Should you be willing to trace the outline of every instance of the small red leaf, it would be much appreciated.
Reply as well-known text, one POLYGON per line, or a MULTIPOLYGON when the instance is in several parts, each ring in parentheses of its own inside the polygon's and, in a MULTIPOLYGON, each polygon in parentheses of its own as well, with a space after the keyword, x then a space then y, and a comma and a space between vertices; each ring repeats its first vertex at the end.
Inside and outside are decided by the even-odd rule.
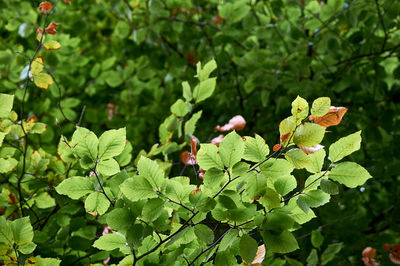
POLYGON ((206 171, 204 169, 200 168, 199 171, 198 177, 201 179, 204 179, 204 176, 206 171))
POLYGON ((195 158, 197 154, 197 139, 196 137, 192 137, 191 140, 191 153, 195 158))
POLYGON ((196 165, 197 163, 195 156, 188 152, 189 151, 185 151, 181 153, 181 161, 186 165, 196 165))
POLYGON ((289 140, 289 137, 291 133, 290 131, 289 133, 287 133, 283 135, 280 137, 281 141, 281 143, 286 142, 289 140))
POLYGON ((280 150, 282 146, 280 144, 276 144, 273 146, 273 150, 274 152, 280 150))
POLYGON ((389 244, 384 244, 384 249, 389 252, 390 250, 391 252, 391 248, 389 244))
POLYGON ((53 35, 57 34, 56 28, 60 25, 59 24, 52 22, 51 22, 45 30, 45 31, 47 34, 51 34, 53 35))
POLYGON ((219 146, 219 145, 223 139, 224 137, 224 135, 220 134, 219 136, 212 139, 211 142, 213 144, 217 146, 218 148, 219 146))
POLYGON ((213 17, 213 22, 215 26, 216 26, 222 22, 223 20, 223 19, 218 13, 217 15, 213 17))
POLYGON ((46 13, 52 9, 52 4, 50 2, 46 1, 45 2, 41 2, 39 6, 40 13, 41 11, 44 14, 48 14, 46 13))
POLYGON ((221 127, 222 126, 217 125, 215 129, 216 131, 225 132, 230 130, 234 130, 238 131, 243 130, 246 124, 246 122, 244 118, 240 115, 236 115, 238 116, 234 116, 231 120, 230 118, 229 123, 221 127))
POLYGON ((71 0, 64 0, 64 2, 70 4, 71 2, 71 0))

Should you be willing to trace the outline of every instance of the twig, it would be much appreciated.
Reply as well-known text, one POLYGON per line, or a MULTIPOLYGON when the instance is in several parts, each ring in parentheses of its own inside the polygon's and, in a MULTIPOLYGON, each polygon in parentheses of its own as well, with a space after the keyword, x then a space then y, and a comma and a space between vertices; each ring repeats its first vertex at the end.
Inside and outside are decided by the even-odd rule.
POLYGON ((105 191, 103 185, 102 187, 102 183, 101 183, 98 175, 96 171, 97 163, 96 163, 95 167, 92 169, 90 170, 94 173, 101 188, 102 192, 106 197, 113 207, 115 206, 114 202, 109 198, 105 191))

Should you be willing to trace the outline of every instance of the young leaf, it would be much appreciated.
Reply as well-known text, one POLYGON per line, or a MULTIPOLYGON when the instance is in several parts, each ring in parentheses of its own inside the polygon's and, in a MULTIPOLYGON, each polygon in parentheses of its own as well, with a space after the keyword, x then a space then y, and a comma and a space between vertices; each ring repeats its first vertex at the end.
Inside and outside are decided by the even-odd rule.
POLYGON ((322 140, 325 134, 325 130, 326 128, 316 124, 306 122, 306 123, 300 125, 296 130, 294 134, 293 140, 295 144, 308 147, 312 147, 320 143, 321 143, 322 140))
POLYGON ((199 165, 202 169, 207 170, 211 168, 223 169, 223 164, 221 160, 221 158, 218 152, 218 147, 212 144, 201 144, 200 149, 198 152, 197 157, 197 161, 199 165))
POLYGON ((121 128, 117 130, 114 130, 116 129, 106 131, 100 136, 99 141, 99 158, 105 160, 119 155, 123 151, 126 144, 126 128, 121 128))
POLYGON ((102 160, 98 163, 97 168, 97 169, 101 174, 105 176, 109 176, 117 174, 120 170, 120 168, 118 162, 114 159, 108 159, 106 160, 102 160))
POLYGON ((311 110, 311 115, 316 117, 320 117, 328 113, 329 110, 331 105, 331 101, 329 97, 321 97, 314 100, 311 110))
POLYGON ((72 137, 72 140, 70 146, 74 149, 74 153, 78 155, 81 158, 85 155, 89 156, 92 160, 96 160, 97 159, 98 149, 98 144, 99 142, 97 137, 94 133, 87 129, 82 127, 77 127, 72 137))
POLYGON ((100 215, 104 214, 108 209, 110 205, 110 203, 104 194, 103 194, 99 192, 93 192, 86 198, 85 203, 85 208, 87 212, 94 212, 99 214, 100 215))
POLYGON ((269 148, 264 139, 258 135, 256 133, 255 138, 254 138, 246 136, 244 142, 245 146, 243 158, 246 160, 254 162, 260 162, 266 158, 266 157, 269 153, 269 148))
POLYGON ((330 146, 329 149, 329 158, 332 162, 336 162, 356 151, 360 149, 361 137, 361 131, 359 131, 342 138, 341 138, 330 146))
POLYGON ((185 82, 182 82, 183 93, 183 97, 184 97, 187 102, 188 100, 188 102, 192 100, 192 92, 189 84, 186 80, 185 82))
POLYGON ((308 116, 309 108, 307 101, 299 96, 297 96, 297 97, 292 103, 292 107, 291 112, 296 121, 297 125, 298 124, 304 119, 308 116))
POLYGON ((368 179, 373 178, 366 169, 356 163, 352 162, 344 162, 337 165, 329 172, 328 177, 333 180, 338 182, 348 187, 353 188, 364 184, 368 179))
POLYGON ((50 85, 51 85, 54 83, 52 78, 49 74, 45 73, 39 73, 39 74, 34 76, 34 82, 37 87, 43 89, 48 89, 50 85))
POLYGON ((209 78, 209 76, 217 67, 216 61, 213 59, 211 60, 205 64, 203 68, 199 71, 200 66, 201 68, 201 63, 199 62, 197 63, 198 77, 200 81, 203 81, 209 78))
POLYGON ((86 178, 77 176, 73 177, 71 177, 65 180, 59 184, 56 188, 57 193, 64 195, 66 195, 72 199, 78 199, 81 197, 94 191, 94 187, 92 182, 86 178))
POLYGON ((4 94, 0 93, 0 118, 7 118, 9 115, 11 111, 13 105, 14 95, 4 94))
POLYGON ((240 251, 240 255, 245 262, 252 262, 256 255, 258 246, 256 240, 246 234, 245 234, 241 237, 239 245, 240 251))
POLYGON ((165 176, 164 172, 158 164, 150 159, 143 156, 141 156, 138 163, 138 169, 140 176, 142 176, 147 179, 147 180, 151 185, 152 187, 157 189, 158 191, 163 186, 164 182, 165 176))
POLYGON ((343 245, 343 243, 337 243, 333 244, 330 244, 324 251, 321 256, 321 265, 325 265, 333 259, 334 259, 335 255, 342 249, 343 245))
POLYGON ((316 266, 318 262, 318 254, 316 249, 312 249, 312 250, 307 258, 307 266, 316 266))
POLYGON ((170 108, 172 113, 179 117, 182 117, 186 115, 189 111, 188 106, 182 99, 178 99, 170 108))
POLYGON ((185 122, 184 131, 185 131, 185 135, 193 135, 193 134, 195 130, 197 121, 199 120, 202 114, 202 110, 201 110, 192 115, 192 116, 189 120, 185 122))
POLYGON ((156 198, 158 195, 155 191, 155 190, 150 183, 145 177, 141 176, 134 176, 136 177, 126 179, 120 186, 120 188, 123 194, 130 200, 135 202, 144 199, 152 198, 156 198))
POLYGON ((46 42, 45 41, 44 46, 45 50, 59 50, 61 47, 60 43, 54 40, 50 40, 46 42))
POLYGON ((216 83, 216 78, 210 78, 200 82, 200 84, 196 86, 193 93, 193 97, 196 101, 196 103, 198 103, 210 97, 213 93, 215 89, 216 83))
POLYGON ((241 137, 234 131, 232 131, 232 132, 225 136, 223 140, 221 142, 219 146, 220 156, 222 161, 225 166, 229 168, 236 164, 236 163, 240 161, 243 156, 244 152, 244 143, 241 137))

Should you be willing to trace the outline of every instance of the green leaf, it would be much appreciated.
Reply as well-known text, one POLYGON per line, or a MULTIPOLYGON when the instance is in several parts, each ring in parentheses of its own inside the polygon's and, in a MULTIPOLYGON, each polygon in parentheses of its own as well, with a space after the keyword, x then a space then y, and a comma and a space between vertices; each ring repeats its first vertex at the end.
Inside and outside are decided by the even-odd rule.
POLYGON ((203 68, 199 71, 199 67, 201 67, 201 63, 199 62, 197 63, 198 73, 197 72, 199 81, 204 81, 208 79, 210 74, 214 71, 217 67, 216 61, 213 59, 211 60, 205 64, 203 68))
POLYGON ((120 168, 118 162, 114 159, 108 159, 106 160, 100 160, 100 161, 97 166, 97 170, 103 175, 105 176, 109 176, 117 174, 120 170, 120 168))
POLYGON ((282 233, 278 234, 272 233, 268 231, 264 231, 261 233, 264 240, 265 246, 266 244, 266 249, 276 253, 288 253, 293 251, 299 248, 297 241, 293 235, 292 233, 285 229, 282 233))
POLYGON ((334 259, 335 255, 340 252, 340 251, 343 247, 343 243, 337 243, 333 244, 330 244, 324 251, 321 256, 321 265, 325 265, 328 263, 333 259, 334 259))
POLYGON ((182 82, 183 93, 183 97, 184 97, 187 102, 188 100, 188 102, 192 100, 192 93, 189 83, 187 81, 183 81, 185 82, 182 82))
POLYGON ((336 162, 356 151, 360 149, 361 137, 361 131, 356 132, 340 139, 334 143, 329 147, 329 158, 331 162, 336 162))
POLYGON ((313 230, 312 233, 311 237, 311 241, 312 245, 316 248, 319 248, 322 244, 324 240, 324 238, 321 233, 321 232, 317 230, 313 230))
POLYGON ((223 164, 221 160, 221 158, 218 151, 218 147, 212 144, 201 144, 197 156, 197 161, 199 165, 202 169, 207 170, 211 168, 223 169, 223 164))
POLYGON ((128 208, 116 208, 114 209, 108 213, 106 219, 108 227, 109 226, 115 230, 119 231, 123 230, 127 230, 133 224, 131 224, 133 219, 132 214, 129 210, 128 208))
POLYGON ((126 128, 121 128, 117 130, 114 130, 116 129, 106 131, 100 136, 99 141, 99 158, 103 160, 105 160, 119 155, 123 151, 126 144, 126 128))
POLYGON ((0 118, 8 118, 13 106, 14 95, 12 95, 0 93, 0 118))
POLYGON ((182 99, 178 99, 170 108, 172 113, 179 117, 182 117, 186 115, 189 111, 188 106, 182 99))
POLYGON ((231 197, 224 195, 220 195, 217 199, 221 206, 229 210, 237 208, 237 206, 233 199, 231 197))
POLYGON ((197 121, 199 120, 202 114, 202 110, 201 110, 192 115, 192 116, 187 122, 186 120, 184 127, 185 135, 191 136, 195 132, 196 126, 197 121))
POLYGON ((318 207, 323 205, 330 201, 330 195, 326 193, 321 190, 312 190, 307 192, 305 192, 307 193, 303 196, 305 201, 309 207, 318 207))
POLYGON ((268 209, 276 208, 281 206, 281 200, 280 196, 276 191, 272 189, 267 187, 266 189, 265 187, 265 193, 263 194, 259 200, 260 203, 268 209))
POLYGON ((86 198, 85 203, 85 208, 87 212, 94 212, 99 214, 100 215, 104 214, 108 209, 110 205, 110 203, 104 194, 103 194, 99 192, 93 192, 86 198))
POLYGON ((310 208, 305 199, 301 194, 296 200, 297 205, 305 214, 309 214, 308 213, 310 209, 310 208))
POLYGON ((328 177, 333 180, 338 182, 348 187, 353 188, 364 184, 368 179, 373 178, 366 169, 356 163, 352 162, 344 162, 337 165, 329 172, 328 177))
POLYGON ((194 232, 198 239, 206 243, 207 244, 211 244, 214 240, 214 232, 207 226, 203 224, 198 224, 194 226, 194 232))
POLYGON ((307 154, 310 159, 311 163, 310 165, 306 167, 306 170, 312 173, 317 173, 321 171, 323 166, 325 155, 326 157, 326 153, 324 149, 321 149, 316 152, 311 154, 307 154))
POLYGON ((142 215, 143 219, 148 222, 151 222, 157 219, 161 214, 164 208, 165 203, 166 202, 158 198, 153 198, 155 199, 151 199, 146 202, 143 208, 142 215))
POLYGON ((18 250, 22 253, 24 254, 28 254, 32 253, 35 249, 37 245, 35 243, 31 242, 27 243, 26 243, 22 245, 18 246, 18 250))
POLYGON ((292 266, 303 266, 303 263, 302 263, 297 260, 293 259, 286 256, 284 257, 288 264, 292 266))
POLYGON ((11 228, 13 235, 14 242, 18 245, 23 245, 32 242, 34 234, 32 225, 31 225, 29 217, 24 217, 15 220, 11 222, 11 228))
POLYGON ((331 105, 331 101, 329 97, 321 97, 314 100, 311 110, 311 115, 316 117, 320 117, 323 116, 328 113, 329 110, 331 105))
POLYGON ((220 251, 224 251, 231 248, 231 247, 235 241, 239 239, 238 234, 239 236, 239 232, 237 229, 233 229, 224 236, 220 243, 219 248, 220 251))
POLYGON ((307 101, 299 96, 297 96, 297 97, 292 103, 292 107, 291 112, 296 121, 297 125, 298 124, 308 116, 309 108, 307 101))
POLYGON ((196 101, 196 103, 198 103, 210 97, 213 93, 215 89, 216 83, 216 78, 210 78, 200 82, 199 85, 196 86, 193 93, 193 97, 196 101))
POLYGON ((281 211, 277 210, 268 214, 267 217, 265 224, 263 225, 263 229, 266 230, 271 231, 280 232, 284 230, 292 228, 294 224, 294 219, 289 215, 281 211))
POLYGON ((18 161, 17 160, 13 158, 9 158, 5 159, 4 158, 0 158, 0 173, 7 173, 11 171, 18 165, 18 161))
POLYGON ((240 251, 240 255, 244 261, 248 262, 246 263, 251 263, 255 257, 257 252, 258 244, 257 246, 257 241, 255 240, 251 237, 246 234, 245 234, 241 237, 239 245, 240 251))
POLYGON ((309 167, 313 164, 312 163, 308 155, 301 150, 302 149, 292 149, 285 153, 285 158, 297 169, 302 169, 308 167, 309 167))
POLYGON ((320 186, 322 190, 323 191, 329 194, 334 195, 338 194, 339 193, 339 189, 336 183, 333 182, 327 179, 322 179, 324 180, 321 180, 320 186))
POLYGON ((311 123, 306 122, 306 123, 300 125, 296 130, 294 134, 294 138, 293 139, 294 143, 301 146, 312 147, 320 143, 324 137, 326 128, 321 126, 317 124, 311 123))
POLYGON ((71 140, 70 146, 74 149, 74 153, 79 157, 81 158, 85 155, 89 156, 92 160, 96 160, 97 159, 98 151, 98 146, 99 142, 97 137, 94 133, 87 129, 82 127, 77 127, 72 137, 72 142, 71 140))
POLYGON ((9 224, 10 222, 6 220, 5 216, 0 216, 0 243, 4 243, 10 246, 12 246, 14 242, 13 233, 11 229, 10 231, 10 226, 9 224))
POLYGON ((94 187, 92 182, 88 179, 83 177, 75 176, 76 177, 71 177, 67 179, 66 179, 62 182, 56 187, 56 190, 59 194, 66 195, 72 199, 78 199, 81 197, 94 191, 94 187))
POLYGON ((6 134, 7 133, 1 132, 0 133, 0 148, 2 146, 4 138, 5 138, 6 134))
POLYGON ((123 82, 123 81, 122 77, 118 74, 118 72, 111 70, 105 72, 102 74, 106 77, 105 80, 108 85, 113 88, 120 86, 123 82))
POLYGON ((318 254, 316 249, 312 249, 312 250, 307 258, 307 266, 316 266, 318 263, 318 254))
POLYGON ((150 159, 143 156, 141 156, 138 162, 138 166, 139 175, 145 177, 152 187, 157 189, 158 191, 163 186, 165 177, 164 172, 158 164, 150 159))
POLYGON ((273 181, 274 181, 280 177, 290 175, 294 168, 292 164, 286 160, 282 159, 276 159, 268 161, 260 166, 261 170, 261 172, 264 176, 273 181))
POLYGON ((240 161, 243 156, 244 152, 244 143, 241 137, 234 131, 233 131, 224 137, 219 146, 219 150, 221 159, 224 165, 229 168, 234 166, 236 163, 240 161))
POLYGON ((44 193, 40 193, 37 197, 35 197, 36 206, 41 209, 45 209, 47 208, 54 207, 56 204, 55 200, 46 192, 42 192, 44 193))
POLYGON ((118 248, 122 249, 126 248, 126 242, 125 238, 121 235, 116 233, 111 233, 102 236, 94 242, 93 247, 97 248, 101 250, 105 250, 110 251, 118 248))
POLYGON ((136 177, 126 179, 120 186, 120 188, 123 194, 130 200, 135 202, 144 199, 152 198, 156 198, 158 195, 155 191, 155 190, 150 183, 145 177, 141 176, 134 176, 136 177))
POLYGON ((273 184, 276 191, 277 192, 281 195, 283 196, 287 194, 297 187, 297 183, 296 178, 292 175, 285 175, 287 176, 283 176, 276 178, 273 184))
POLYGON ((255 133, 255 138, 254 138, 247 136, 246 135, 244 143, 245 145, 243 157, 246 160, 254 162, 260 162, 266 158, 266 157, 269 153, 269 148, 264 139, 260 136, 256 134, 255 133))

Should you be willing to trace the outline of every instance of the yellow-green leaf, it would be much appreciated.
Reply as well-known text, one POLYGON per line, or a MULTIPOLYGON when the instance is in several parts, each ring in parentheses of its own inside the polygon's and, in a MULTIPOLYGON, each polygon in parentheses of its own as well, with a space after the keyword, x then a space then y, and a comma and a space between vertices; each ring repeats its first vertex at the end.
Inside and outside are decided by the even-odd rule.
POLYGON ((34 82, 36 86, 42 89, 48 89, 51 84, 53 84, 53 80, 51 76, 49 74, 45 73, 39 73, 39 74, 34 76, 34 82))
POLYGON ((60 43, 54 40, 50 40, 45 43, 44 44, 44 48, 47 50, 59 50, 61 47, 60 43))
POLYGON ((42 57, 38 57, 32 61, 30 72, 31 70, 31 72, 34 76, 39 75, 42 70, 43 70, 44 66, 44 62, 42 57))

